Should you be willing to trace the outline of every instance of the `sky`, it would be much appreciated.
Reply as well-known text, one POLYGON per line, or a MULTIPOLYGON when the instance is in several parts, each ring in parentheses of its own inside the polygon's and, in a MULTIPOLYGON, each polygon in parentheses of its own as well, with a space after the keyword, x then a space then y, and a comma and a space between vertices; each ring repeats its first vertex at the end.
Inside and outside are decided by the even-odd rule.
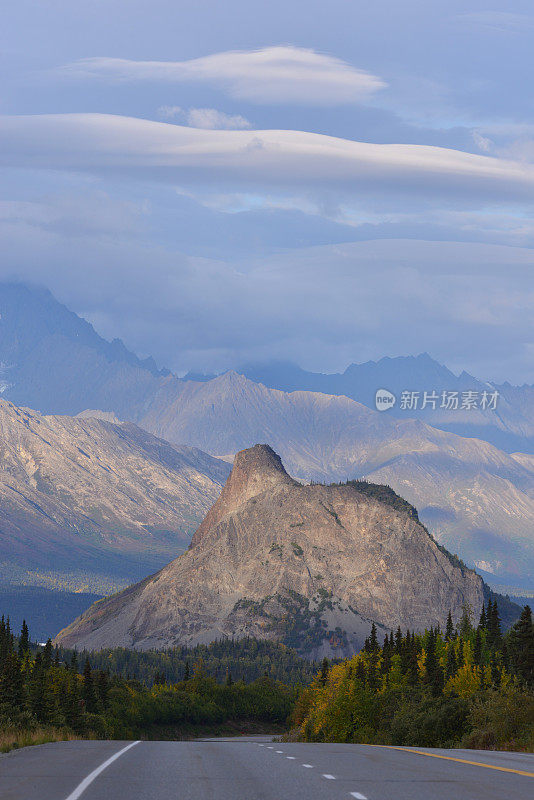
POLYGON ((309 369, 332 373, 354 362, 426 351, 456 371, 464 369, 484 379, 534 382, 534 96, 529 86, 534 69, 534 11, 530 2, 492 2, 357 0, 245 2, 241 0, 69 0, 8 0, 0 34, 3 83, 0 99, 0 277, 43 284, 108 338, 120 336, 130 348, 178 372, 219 371, 255 360, 290 359, 309 369))

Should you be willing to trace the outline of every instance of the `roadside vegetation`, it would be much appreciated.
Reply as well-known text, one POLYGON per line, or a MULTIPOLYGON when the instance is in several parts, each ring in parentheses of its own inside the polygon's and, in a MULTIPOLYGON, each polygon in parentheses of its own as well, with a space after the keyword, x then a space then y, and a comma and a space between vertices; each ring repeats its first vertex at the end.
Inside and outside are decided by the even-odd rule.
POLYGON ((350 742, 435 747, 460 747, 528 751, 534 753, 534 632, 531 610, 526 606, 517 622, 506 635, 502 634, 497 603, 490 600, 481 615, 478 625, 473 626, 467 609, 455 630, 450 616, 444 633, 438 628, 419 634, 397 632, 386 637, 384 644, 380 645, 374 628, 362 652, 350 659, 331 666, 325 661, 320 672, 311 684, 300 692, 292 714, 290 739, 310 742, 350 742))
MULTIPOLYGON (((201 656, 203 649, 197 649, 195 662, 184 659, 183 673, 179 680, 171 681, 165 674, 166 660, 155 661, 159 668, 146 683, 133 674, 123 676, 111 669, 127 665, 120 651, 94 655, 101 665, 95 668, 86 654, 55 650, 49 640, 43 648, 32 644, 25 624, 19 637, 14 636, 7 621, 3 617, 0 621, 0 750, 4 752, 15 747, 73 738, 158 738, 177 739, 222 733, 257 732, 283 733, 297 695, 297 690, 256 671, 255 679, 247 683, 234 679, 229 668, 220 682, 207 672, 201 656)), ((262 651, 261 643, 250 640, 249 662, 254 660, 255 651, 262 651)), ((238 645, 246 664, 244 644, 238 645)), ((281 656, 286 656, 286 648, 279 648, 281 656)), ((276 645, 271 653, 276 657, 276 645)), ((299 661, 296 655, 289 657, 299 661)))
POLYGON ((137 738, 180 739, 208 735, 270 732, 305 742, 350 742, 441 747, 463 747, 534 751, 534 632, 531 610, 527 605, 511 630, 503 636, 497 603, 489 599, 477 625, 473 625, 467 608, 456 629, 450 617, 444 632, 437 628, 418 634, 396 630, 380 644, 374 627, 360 654, 334 665, 325 660, 318 670, 284 646, 250 639, 220 642, 191 649, 179 648, 163 653, 138 653, 121 649, 87 653, 54 649, 50 641, 43 647, 32 644, 26 624, 17 638, 4 618, 0 619, 0 752, 32 744, 79 738, 137 738))

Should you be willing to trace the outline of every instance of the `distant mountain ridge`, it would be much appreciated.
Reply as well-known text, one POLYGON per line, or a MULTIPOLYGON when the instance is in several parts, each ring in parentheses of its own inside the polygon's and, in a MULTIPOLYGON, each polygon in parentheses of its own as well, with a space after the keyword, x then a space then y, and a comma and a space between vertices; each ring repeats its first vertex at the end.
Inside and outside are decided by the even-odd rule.
POLYGON ((193 645, 218 639, 251 636, 285 643, 310 658, 349 655, 360 650, 374 620, 385 631, 400 627, 418 630, 438 624, 444 627, 449 609, 456 622, 467 605, 477 618, 485 598, 483 580, 438 547, 406 504, 392 502, 395 495, 360 491, 355 485, 301 485, 288 475, 279 456, 267 445, 257 445, 237 454, 231 474, 220 495, 197 530, 187 552, 153 576, 110 599, 98 602, 56 637, 57 644, 90 649, 118 646, 161 649, 180 644, 193 645))
MULTIPOLYGON (((281 455, 290 472, 301 480, 339 481, 366 476, 371 481, 388 483, 420 510, 421 518, 448 548, 508 585, 530 588, 534 581, 534 460, 531 454, 509 454, 482 440, 461 437, 428 424, 427 420, 381 413, 342 393, 340 386, 331 388, 329 394, 299 389, 291 392, 270 388, 264 384, 232 371, 208 380, 185 380, 146 366, 134 356, 122 359, 122 347, 110 350, 95 332, 87 334, 86 323, 79 321, 84 333, 77 336, 76 319, 47 293, 34 292, 32 302, 21 301, 12 307, 5 300, 15 289, 0 284, 0 362, 15 356, 7 372, 13 385, 5 390, 3 396, 46 412, 77 414, 90 409, 111 419, 128 420, 175 445, 188 445, 231 461, 234 453, 259 441, 269 441, 281 455), (52 334, 42 337, 26 335, 25 327, 35 328, 41 301, 46 305, 42 315, 56 319, 52 334), (67 314, 65 332, 58 323, 67 314)), ((414 381, 435 390, 438 379, 452 391, 451 381, 470 381, 465 375, 457 377, 426 355, 411 359, 384 359, 365 368, 367 390, 374 390, 374 382, 385 382, 386 373, 403 381, 408 367, 414 381)), ((525 438, 529 435, 529 416, 533 410, 531 387, 509 387, 516 422, 525 438)), ((478 419, 485 431, 506 429, 510 433, 512 425, 504 422, 506 406, 503 400, 496 418, 478 419)), ((35 290, 17 287, 23 299, 35 290)), ((321 381, 333 381, 332 376, 319 376, 321 381)), ((309 381, 309 373, 298 379, 309 381)))
MULTIPOLYGON (((398 402, 385 413, 400 419, 414 418, 423 420, 432 426, 471 438, 481 438, 508 452, 534 453, 534 385, 514 386, 508 383, 500 384, 482 381, 464 371, 458 376, 424 352, 417 356, 385 357, 377 361, 349 365, 343 373, 316 373, 304 370, 292 362, 276 361, 244 364, 235 371, 258 383, 287 392, 300 391, 311 391, 340 396, 344 395, 374 409, 376 390, 386 389, 395 394, 398 402), (458 392, 461 407, 463 392, 475 392, 478 407, 469 410, 441 408, 441 394, 458 392), (401 397, 403 391, 419 393, 417 408, 401 409, 401 397), (480 407, 483 392, 490 393, 498 391, 497 409, 484 409, 480 407), (433 409, 431 402, 423 409, 424 391, 430 393, 437 392, 438 398, 433 409)), ((189 372, 185 379, 200 381, 210 380, 217 376, 189 372)))

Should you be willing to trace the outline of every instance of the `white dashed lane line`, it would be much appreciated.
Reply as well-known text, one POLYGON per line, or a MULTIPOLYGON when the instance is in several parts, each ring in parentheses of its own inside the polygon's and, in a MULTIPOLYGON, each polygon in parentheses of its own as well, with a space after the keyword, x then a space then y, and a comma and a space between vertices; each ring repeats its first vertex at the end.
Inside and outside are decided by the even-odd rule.
MULTIPOLYGON (((361 793, 357 792, 349 792, 349 796, 358 800, 367 800, 367 797, 361 793)), ((336 777, 331 774, 325 773, 321 776, 328 780, 336 780, 336 777)), ((307 763, 300 765, 304 768, 308 768, 309 769, 314 768, 313 765, 307 763)), ((286 756, 286 759, 291 760, 296 760, 296 757, 292 756, 286 756)), ((274 751, 278 754, 283 754, 283 751, 279 750, 274 751)), ((272 746, 266 746, 273 751, 274 747, 272 746)), ((260 744, 258 746, 262 747, 266 745, 260 744)))

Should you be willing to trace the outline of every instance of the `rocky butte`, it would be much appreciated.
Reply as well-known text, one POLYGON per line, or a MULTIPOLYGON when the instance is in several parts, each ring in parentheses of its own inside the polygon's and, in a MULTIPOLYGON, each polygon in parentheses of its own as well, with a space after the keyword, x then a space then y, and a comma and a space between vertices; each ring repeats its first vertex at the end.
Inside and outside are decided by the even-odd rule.
POLYGON ((438 624, 444 627, 449 609, 458 621, 466 604, 478 616, 486 590, 481 578, 437 545, 418 519, 416 510, 387 487, 356 482, 340 485, 301 485, 287 474, 278 455, 268 445, 256 445, 237 454, 231 474, 220 495, 194 535, 188 550, 158 573, 112 597, 98 602, 60 633, 55 641, 62 646, 93 649, 115 646, 164 649, 179 643, 190 645, 225 637, 252 636, 284 642, 308 657, 346 656, 360 649, 373 621, 385 631, 401 626, 417 630, 438 624))

